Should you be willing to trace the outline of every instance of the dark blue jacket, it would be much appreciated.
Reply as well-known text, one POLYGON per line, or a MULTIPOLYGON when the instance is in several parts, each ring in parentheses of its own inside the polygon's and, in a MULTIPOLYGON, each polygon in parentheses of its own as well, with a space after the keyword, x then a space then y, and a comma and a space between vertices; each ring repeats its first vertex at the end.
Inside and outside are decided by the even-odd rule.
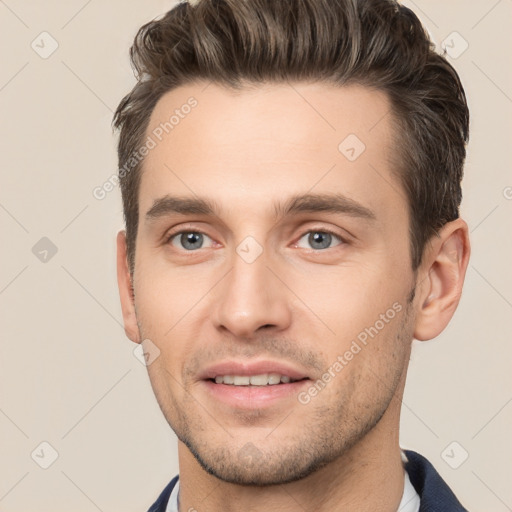
MULTIPOLYGON (((405 452, 409 462, 404 465, 407 471, 411 482, 421 499, 420 512, 467 512, 467 510, 462 506, 453 493, 428 460, 415 452, 406 450, 405 452)), ((166 507, 172 490, 178 479, 178 475, 170 481, 157 500, 150 508, 147 512, 165 512, 166 507)))

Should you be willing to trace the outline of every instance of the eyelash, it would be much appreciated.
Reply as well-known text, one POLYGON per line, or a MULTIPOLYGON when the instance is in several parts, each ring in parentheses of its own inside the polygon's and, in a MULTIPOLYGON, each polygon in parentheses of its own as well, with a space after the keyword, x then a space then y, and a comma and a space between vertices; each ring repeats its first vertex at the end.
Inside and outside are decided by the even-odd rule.
MULTIPOLYGON (((301 234, 298 238, 296 244, 306 235, 312 233, 317 233, 328 234, 339 240, 341 243, 333 247, 329 247, 325 249, 309 249, 312 251, 317 252, 321 252, 325 251, 329 249, 333 249, 338 246, 347 244, 346 239, 341 236, 337 233, 331 230, 324 228, 320 229, 310 229, 301 234)), ((170 244, 173 239, 180 235, 187 233, 191 233, 200 234, 207 237, 211 239, 211 237, 202 231, 193 229, 188 229, 171 233, 166 239, 166 243, 170 244)), ((184 251, 192 253, 195 252, 194 250, 184 251)))
POLYGON ((329 247, 325 249, 309 249, 312 251, 317 252, 321 252, 325 251, 329 249, 334 249, 339 246, 347 244, 346 239, 341 236, 337 233, 332 230, 324 228, 318 229, 310 229, 301 234, 297 240, 297 244, 305 235, 312 233, 316 233, 329 234, 334 238, 339 240, 339 244, 332 247, 329 247))

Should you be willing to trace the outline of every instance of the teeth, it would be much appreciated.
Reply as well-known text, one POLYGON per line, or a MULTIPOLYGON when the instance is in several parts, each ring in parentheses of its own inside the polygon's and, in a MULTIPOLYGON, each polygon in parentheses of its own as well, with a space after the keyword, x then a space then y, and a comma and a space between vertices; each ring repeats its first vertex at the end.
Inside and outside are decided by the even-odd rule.
POLYGON ((249 385, 250 383, 250 377, 248 376, 234 376, 234 385, 249 385))
POLYGON ((267 385, 269 381, 269 377, 268 374, 264 374, 260 375, 250 376, 250 384, 260 386, 267 385))
POLYGON ((268 384, 272 385, 279 384, 281 381, 281 376, 277 374, 270 374, 268 377, 268 384))
POLYGON ((291 377, 274 373, 264 374, 249 376, 226 375, 222 376, 215 376, 215 383, 220 384, 226 384, 240 386, 244 386, 251 385, 255 386, 276 385, 280 383, 288 383, 292 382, 291 377))

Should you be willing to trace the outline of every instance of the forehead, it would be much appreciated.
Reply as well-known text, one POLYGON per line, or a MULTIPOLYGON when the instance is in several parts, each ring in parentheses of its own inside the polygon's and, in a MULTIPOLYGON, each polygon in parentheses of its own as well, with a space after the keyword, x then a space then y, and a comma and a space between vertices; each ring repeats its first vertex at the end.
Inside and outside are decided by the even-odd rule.
POLYGON ((320 83, 265 84, 236 91, 216 84, 203 82, 182 86, 165 94, 157 104, 151 116, 146 135, 152 147, 145 158, 139 196, 141 216, 150 208, 155 199, 165 194, 207 197, 233 211, 262 212, 282 198, 308 192, 320 193, 339 192, 377 211, 386 209, 386 205, 400 203, 404 214, 406 201, 396 177, 392 171, 393 150, 390 103, 384 93, 356 85, 346 87, 320 83))

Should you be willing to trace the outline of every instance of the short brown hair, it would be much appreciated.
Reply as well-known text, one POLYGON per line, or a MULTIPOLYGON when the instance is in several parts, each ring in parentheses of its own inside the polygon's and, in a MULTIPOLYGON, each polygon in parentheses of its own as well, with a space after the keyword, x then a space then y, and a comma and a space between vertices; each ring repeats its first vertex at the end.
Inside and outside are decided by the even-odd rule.
MULTIPOLYGON (((462 195, 461 182, 469 132, 469 113, 463 88, 455 69, 439 54, 415 14, 394 0, 199 0, 193 4, 182 1, 160 19, 146 24, 139 29, 129 53, 139 81, 121 102, 114 115, 114 127, 120 130, 118 147, 119 169, 126 169, 126 163, 143 143, 151 114, 158 100, 167 92, 179 86, 199 80, 208 80, 231 88, 243 88, 244 83, 277 83, 291 81, 323 81, 340 85, 359 84, 386 93, 391 103, 397 154, 395 170, 407 195, 410 214, 411 257, 413 270, 419 266, 426 243, 444 224, 457 218, 462 195)), ((138 227, 138 198, 142 161, 137 161, 131 170, 119 174, 126 228, 128 261, 132 274, 134 269, 136 236, 138 227)))

